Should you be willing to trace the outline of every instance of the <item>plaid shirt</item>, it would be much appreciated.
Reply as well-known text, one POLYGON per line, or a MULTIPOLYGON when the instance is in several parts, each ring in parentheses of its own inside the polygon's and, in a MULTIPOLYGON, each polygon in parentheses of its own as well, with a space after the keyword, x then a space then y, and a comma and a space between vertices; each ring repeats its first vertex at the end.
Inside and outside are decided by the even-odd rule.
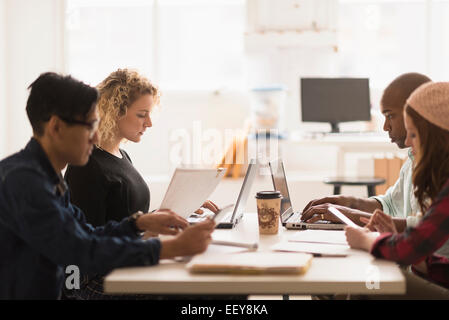
POLYGON ((429 280, 448 288, 449 288, 449 259, 433 253, 444 244, 449 238, 449 180, 425 214, 422 220, 414 227, 407 228, 405 232, 396 234, 388 233, 384 233, 379 236, 372 247, 371 252, 374 256, 394 261, 404 265, 416 264, 425 261, 428 272, 426 276, 429 280))

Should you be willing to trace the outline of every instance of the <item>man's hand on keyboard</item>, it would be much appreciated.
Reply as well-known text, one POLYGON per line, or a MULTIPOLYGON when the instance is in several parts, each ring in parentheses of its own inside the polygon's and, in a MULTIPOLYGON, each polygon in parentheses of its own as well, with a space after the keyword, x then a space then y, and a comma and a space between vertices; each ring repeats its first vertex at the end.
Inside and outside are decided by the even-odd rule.
POLYGON ((337 223, 341 223, 341 220, 336 217, 333 213, 329 211, 329 207, 335 207, 346 216, 357 224, 362 226, 365 224, 359 219, 362 217, 370 217, 370 214, 359 210, 343 206, 330 203, 325 203, 312 206, 303 212, 301 219, 308 223, 314 223, 318 221, 323 220, 332 222, 337 223))
POLYGON ((353 197, 346 196, 340 195, 332 195, 334 196, 329 196, 317 199, 311 200, 302 211, 305 213, 306 212, 312 207, 323 204, 333 204, 341 206, 350 207, 352 207, 355 198, 353 197))
POLYGON ((339 210, 349 218, 352 219, 351 210, 350 208, 333 204, 328 203, 324 203, 310 207, 305 211, 304 211, 302 216, 302 220, 308 223, 314 223, 321 220, 326 221, 337 223, 341 223, 341 220, 334 215, 329 211, 329 207, 333 206, 339 210))

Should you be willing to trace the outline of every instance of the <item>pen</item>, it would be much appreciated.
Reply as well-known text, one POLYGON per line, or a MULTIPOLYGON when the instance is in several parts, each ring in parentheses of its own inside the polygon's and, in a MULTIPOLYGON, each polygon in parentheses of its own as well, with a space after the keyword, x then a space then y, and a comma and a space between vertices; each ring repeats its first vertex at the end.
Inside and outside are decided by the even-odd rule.
POLYGON ((216 240, 212 240, 211 244, 218 245, 231 246, 245 248, 253 250, 257 250, 258 246, 258 243, 241 243, 228 241, 216 240))

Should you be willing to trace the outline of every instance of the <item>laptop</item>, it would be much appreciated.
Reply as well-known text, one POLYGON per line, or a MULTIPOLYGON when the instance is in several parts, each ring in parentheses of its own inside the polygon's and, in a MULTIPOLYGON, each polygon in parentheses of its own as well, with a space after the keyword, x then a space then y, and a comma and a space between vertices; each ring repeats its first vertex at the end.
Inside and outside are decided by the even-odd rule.
MULTIPOLYGON (((254 159, 252 159, 249 164, 237 199, 236 204, 228 205, 220 209, 216 214, 215 219, 217 223, 216 228, 223 229, 232 229, 240 222, 243 217, 244 212, 249 194, 254 180, 257 172, 258 165, 254 159)), ((207 218, 203 215, 209 216, 205 213, 201 215, 193 214, 187 219, 190 224, 193 224, 201 221, 207 218)))
POLYGON ((281 202, 281 219, 282 225, 288 229, 313 229, 336 230, 343 230, 346 224, 332 223, 334 222, 320 220, 314 223, 307 223, 301 220, 302 212, 294 211, 291 203, 283 162, 280 160, 269 162, 269 163, 274 189, 281 192, 282 197, 281 202))

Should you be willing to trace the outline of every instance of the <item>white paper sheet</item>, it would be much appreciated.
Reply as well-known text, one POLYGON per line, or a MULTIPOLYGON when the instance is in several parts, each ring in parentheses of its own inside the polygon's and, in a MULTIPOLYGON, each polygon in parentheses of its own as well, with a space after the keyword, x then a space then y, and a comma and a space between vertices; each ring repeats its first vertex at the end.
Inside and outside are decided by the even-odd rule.
POLYGON ((343 257, 347 256, 350 252, 351 248, 347 245, 329 244, 317 243, 295 242, 281 242, 271 247, 271 250, 276 251, 295 252, 308 253, 316 255, 328 256, 343 257))
POLYGON ((347 245, 346 235, 344 231, 326 230, 306 230, 302 231, 298 231, 294 233, 291 237, 289 237, 288 241, 297 242, 324 243, 333 244, 338 244, 347 245))
POLYGON ((185 218, 189 216, 201 206, 215 189, 223 176, 226 170, 221 168, 217 169, 193 169, 177 168, 174 173, 170 183, 160 207, 162 209, 169 209, 172 211, 185 218))

